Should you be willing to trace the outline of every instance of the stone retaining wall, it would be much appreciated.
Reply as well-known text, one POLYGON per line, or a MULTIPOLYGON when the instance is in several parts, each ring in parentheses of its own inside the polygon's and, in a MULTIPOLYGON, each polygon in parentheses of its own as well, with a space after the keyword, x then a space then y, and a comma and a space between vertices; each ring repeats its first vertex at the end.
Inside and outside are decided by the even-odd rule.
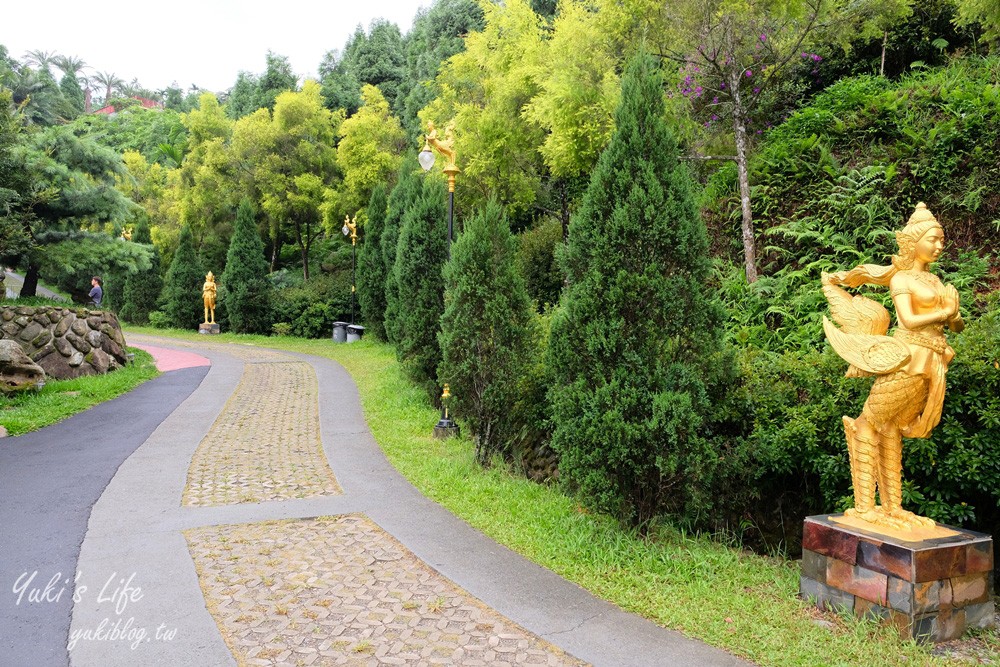
POLYGON ((124 366, 127 361, 124 337, 116 315, 108 311, 92 311, 82 308, 64 308, 48 306, 31 307, 25 306, 0 306, 0 338, 17 340, 30 358, 43 368, 48 376, 57 379, 66 379, 102 373, 124 366))
POLYGON ((559 474, 558 467, 558 454, 546 443, 541 443, 532 447, 524 449, 520 455, 522 467, 526 476, 533 481, 540 483, 558 479, 559 474))

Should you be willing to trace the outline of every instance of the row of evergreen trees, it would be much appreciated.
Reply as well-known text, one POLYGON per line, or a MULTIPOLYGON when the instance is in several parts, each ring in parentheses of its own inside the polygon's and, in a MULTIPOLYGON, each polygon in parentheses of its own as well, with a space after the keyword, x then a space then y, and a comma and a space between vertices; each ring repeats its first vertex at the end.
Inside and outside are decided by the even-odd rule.
POLYGON ((369 332, 392 343, 407 373, 434 395, 448 382, 455 397, 453 412, 464 420, 476 446, 477 459, 487 466, 495 455, 516 458, 516 441, 527 429, 547 428, 560 458, 560 475, 593 506, 641 527, 662 511, 697 512, 720 459, 716 447, 729 428, 713 406, 719 404, 732 373, 722 346, 723 309, 708 287, 710 268, 706 232, 695 205, 689 172, 679 163, 676 141, 664 121, 663 78, 654 59, 645 55, 631 62, 625 74, 613 137, 595 169, 580 212, 573 219, 559 258, 567 285, 546 341, 516 263, 516 243, 501 207, 493 202, 470 217, 447 257, 443 186, 406 168, 390 194, 380 187, 372 195, 359 263, 360 305, 369 332), (538 395, 538 365, 542 365, 543 410, 518 408, 538 395), (527 416, 546 425, 523 423, 527 416))
MULTIPOLYGON (((164 279, 160 277, 160 258, 155 249, 151 268, 146 271, 130 275, 125 279, 120 314, 125 321, 137 324, 149 323, 185 329, 195 329, 204 316, 201 294, 207 271, 201 264, 196 253, 193 235, 189 227, 185 226, 181 230, 178 246, 164 279)), ((228 249, 225 269, 218 281, 219 287, 216 319, 225 323, 227 330, 239 333, 267 333, 272 325, 272 287, 269 277, 264 245, 255 222, 253 206, 244 199, 239 206, 232 238, 228 249)), ((148 225, 143 221, 136 226, 132 239, 135 243, 152 244, 148 225)))

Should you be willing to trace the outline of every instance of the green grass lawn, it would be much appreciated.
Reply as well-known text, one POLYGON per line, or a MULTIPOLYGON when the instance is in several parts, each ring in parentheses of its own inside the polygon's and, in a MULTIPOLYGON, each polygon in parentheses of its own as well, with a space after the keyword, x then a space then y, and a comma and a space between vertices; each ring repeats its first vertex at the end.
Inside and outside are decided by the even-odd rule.
POLYGON ((45 386, 38 392, 33 391, 7 396, 0 394, 0 423, 12 437, 50 425, 97 404, 115 398, 159 374, 151 356, 141 350, 129 348, 135 355, 135 363, 110 373, 67 380, 47 380, 45 386))
MULTIPOLYGON (((761 556, 662 526, 647 540, 623 530, 606 517, 589 513, 557 488, 535 484, 498 468, 483 470, 475 463, 471 443, 464 438, 438 441, 430 433, 440 414, 428 404, 425 395, 404 377, 390 347, 369 341, 340 346, 326 340, 222 335, 211 340, 265 346, 332 358, 346 367, 357 383, 369 426, 391 462, 422 492, 492 538, 618 606, 763 665, 855 665, 878 666, 970 664, 933 655, 929 648, 902 641, 891 631, 851 618, 819 613, 797 598, 799 563, 761 556)), ((977 645, 989 665, 1000 661, 1000 639, 996 630, 981 635, 977 645)), ((127 329, 138 332, 203 340, 193 333, 127 329)))

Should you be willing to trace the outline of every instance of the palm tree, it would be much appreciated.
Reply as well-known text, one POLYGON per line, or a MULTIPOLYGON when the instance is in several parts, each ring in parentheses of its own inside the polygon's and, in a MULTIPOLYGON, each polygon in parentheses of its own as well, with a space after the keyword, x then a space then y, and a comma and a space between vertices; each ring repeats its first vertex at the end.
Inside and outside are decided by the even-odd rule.
POLYGON ((66 75, 71 75, 75 78, 80 79, 80 74, 87 68, 87 64, 80 58, 73 56, 56 55, 51 59, 54 65, 66 75))
POLYGON ((106 94, 104 100, 105 105, 109 103, 112 97, 112 93, 113 89, 124 84, 124 81, 112 72, 97 72, 93 77, 95 83, 102 85, 106 87, 106 94))
POLYGON ((58 55, 54 51, 32 50, 25 53, 25 61, 36 66, 39 71, 44 70, 48 72, 50 64, 53 64, 58 55))
POLYGON ((9 83, 14 104, 19 106, 23 104, 25 118, 29 123, 46 126, 53 125, 61 119, 60 106, 62 101, 61 94, 51 77, 43 74, 28 67, 24 67, 15 72, 9 83))

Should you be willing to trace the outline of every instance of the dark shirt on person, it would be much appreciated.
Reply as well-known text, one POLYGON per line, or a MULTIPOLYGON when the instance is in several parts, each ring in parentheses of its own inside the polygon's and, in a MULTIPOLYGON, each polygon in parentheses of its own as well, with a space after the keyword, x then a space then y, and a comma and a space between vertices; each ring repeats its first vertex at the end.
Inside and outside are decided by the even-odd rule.
POLYGON ((90 290, 89 295, 90 299, 98 306, 100 305, 103 297, 103 291, 101 286, 95 286, 90 290))

